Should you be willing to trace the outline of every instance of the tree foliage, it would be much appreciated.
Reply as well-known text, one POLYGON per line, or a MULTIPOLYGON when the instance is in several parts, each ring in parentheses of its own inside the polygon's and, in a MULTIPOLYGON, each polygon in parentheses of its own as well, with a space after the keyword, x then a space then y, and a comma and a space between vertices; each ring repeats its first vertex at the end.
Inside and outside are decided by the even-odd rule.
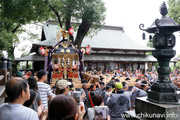
MULTIPOLYGON (((169 6, 168 11, 168 15, 179 24, 180 24, 180 1, 178 0, 168 0, 168 4, 169 6)), ((179 70, 180 66, 180 61, 178 61, 175 68, 178 68, 179 70)), ((177 56, 180 57, 180 55, 177 56)))
POLYGON ((6 50, 9 54, 9 55, 13 60, 14 56, 14 50, 17 45, 19 42, 17 35, 22 32, 22 26, 27 24, 41 22, 45 21, 49 19, 57 19, 57 15, 56 17, 48 6, 49 4, 55 8, 60 15, 63 25, 67 30, 71 27, 71 23, 74 22, 78 23, 73 26, 77 31, 77 35, 74 43, 78 45, 80 47, 83 39, 87 33, 92 33, 88 35, 90 35, 95 34, 104 23, 105 15, 105 8, 104 3, 100 0, 46 0, 0 0, 0 46, 0 50, 6 50))
POLYGON ((63 19, 65 26, 67 30, 71 27, 71 22, 75 23, 79 23, 74 25, 75 30, 77 30, 77 34, 75 39, 74 44, 78 45, 79 49, 81 46, 81 44, 86 34, 87 35, 92 36, 98 32, 96 31, 99 31, 101 27, 104 23, 105 15, 105 11, 106 9, 102 0, 60 0, 61 3, 60 8, 61 13, 60 14, 63 19))
POLYGON ((168 11, 168 15, 173 19, 179 24, 180 24, 180 1, 178 0, 168 0, 169 10, 168 11))
POLYGON ((40 22, 47 20, 49 14, 47 14, 50 10, 43 2, 42 0, 0 0, 0 41, 1 47, 0 45, 0 50, 6 50, 8 53, 9 57, 11 57, 11 59, 14 59, 14 50, 17 45, 18 45, 19 41, 17 35, 22 32, 22 25, 25 25, 29 23, 40 22))

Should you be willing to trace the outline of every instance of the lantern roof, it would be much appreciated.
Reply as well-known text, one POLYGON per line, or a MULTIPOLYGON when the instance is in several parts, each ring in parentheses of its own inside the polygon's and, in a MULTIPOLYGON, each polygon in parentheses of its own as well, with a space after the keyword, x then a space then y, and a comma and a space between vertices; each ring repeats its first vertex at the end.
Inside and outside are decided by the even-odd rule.
POLYGON ((174 20, 169 17, 166 16, 168 12, 165 2, 164 1, 160 7, 160 13, 162 16, 162 18, 160 19, 156 19, 151 26, 146 29, 142 29, 141 27, 145 27, 144 26, 143 24, 140 24, 140 29, 145 31, 149 33, 164 33, 164 32, 168 33, 172 33, 180 30, 180 28, 179 24, 177 24, 174 20))

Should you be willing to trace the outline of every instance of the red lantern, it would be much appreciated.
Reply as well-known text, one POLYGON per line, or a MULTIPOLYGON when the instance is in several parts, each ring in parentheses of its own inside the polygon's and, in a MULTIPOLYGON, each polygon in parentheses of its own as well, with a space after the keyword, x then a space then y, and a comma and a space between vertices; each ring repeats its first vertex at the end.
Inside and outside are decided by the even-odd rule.
POLYGON ((73 35, 74 31, 74 29, 72 28, 69 29, 69 34, 72 35, 73 35))
POLYGON ((86 47, 86 54, 89 55, 90 55, 90 49, 91 49, 89 45, 86 47))
POLYGON ((45 55, 45 51, 43 47, 40 47, 38 51, 40 55, 44 56, 45 55))

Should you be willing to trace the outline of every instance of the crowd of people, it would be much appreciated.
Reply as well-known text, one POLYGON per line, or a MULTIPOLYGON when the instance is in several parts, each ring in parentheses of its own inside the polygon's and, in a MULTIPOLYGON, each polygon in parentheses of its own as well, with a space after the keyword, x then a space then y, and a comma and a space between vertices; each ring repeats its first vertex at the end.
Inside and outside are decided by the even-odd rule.
MULTIPOLYGON (((8 97, 8 102, 0 105, 0 120, 15 120, 13 119, 22 120, 80 120, 84 119, 95 120, 103 119, 120 120, 125 120, 122 115, 126 111, 133 110, 135 107, 135 101, 137 97, 143 97, 147 96, 147 92, 153 84, 157 81, 158 77, 157 72, 153 71, 154 72, 147 71, 143 74, 139 69, 134 72, 126 71, 120 71, 116 70, 102 73, 101 71, 88 71, 86 72, 92 76, 97 75, 99 76, 99 80, 92 83, 91 79, 81 79, 82 88, 75 88, 74 82, 70 79, 66 80, 62 79, 57 81, 56 83, 50 84, 47 81, 47 76, 46 71, 40 70, 36 74, 32 74, 27 73, 23 74, 18 73, 7 82, 5 87, 5 91, 8 97), (107 113, 102 111, 98 113, 95 109, 100 109, 102 108, 108 111, 107 113), (135 78, 134 85, 132 86, 129 85, 129 81, 135 78), (121 81, 121 76, 126 80, 121 81), (106 77, 110 79, 108 82, 106 79, 106 77)), ((174 70, 170 75, 170 78, 178 87, 180 78, 180 70, 174 70)))

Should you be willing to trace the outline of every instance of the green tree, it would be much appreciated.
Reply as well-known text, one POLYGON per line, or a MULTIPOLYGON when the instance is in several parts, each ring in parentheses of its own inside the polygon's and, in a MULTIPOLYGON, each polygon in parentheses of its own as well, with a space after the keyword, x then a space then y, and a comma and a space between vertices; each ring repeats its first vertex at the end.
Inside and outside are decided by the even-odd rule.
POLYGON ((180 16, 180 1, 178 0, 168 0, 168 4, 169 6, 168 11, 168 15, 173 19, 179 24, 180 24, 180 18, 179 20, 180 16))
POLYGON ((65 24, 66 31, 67 29, 68 31, 71 26, 71 22, 76 23, 78 24, 73 24, 75 29, 76 31, 77 29, 77 34, 74 43, 76 46, 77 44, 79 49, 80 48, 83 40, 86 35, 92 36, 98 32, 101 28, 102 25, 104 24, 105 14, 106 9, 102 0, 60 0, 61 4, 60 8, 61 13, 60 14, 62 17, 65 24))
MULTIPOLYGON (((176 68, 179 69, 180 69, 180 61, 178 59, 175 67, 176 70, 176 68)), ((179 58, 180 57, 180 53, 177 57, 179 58)), ((174 67, 174 66, 173 65, 173 67, 174 67)))
MULTIPOLYGON (((50 12, 51 10, 44 4, 42 0, 0 0, 0 50, 4 50, 8 52, 8 57, 9 57, 13 60, 15 56, 14 57, 14 53, 15 47, 19 44, 18 33, 19 35, 22 31, 23 32, 22 26, 30 23, 34 23, 41 22, 47 20, 48 17, 52 15, 52 12, 50 12)), ((16 63, 12 62, 13 72, 17 71, 16 70, 16 63)))
POLYGON ((22 32, 22 26, 31 23, 43 22, 49 19, 53 19, 57 18, 52 12, 50 8, 46 5, 50 5, 49 4, 55 8, 60 15, 61 20, 66 24, 62 25, 68 30, 71 26, 71 22, 75 22, 78 23, 73 26, 77 32, 77 36, 76 36, 74 44, 78 45, 78 47, 81 47, 81 42, 82 44, 83 39, 87 33, 90 35, 96 34, 97 32, 104 23, 105 15, 105 9, 104 3, 100 0, 47 0, 0 0, 0 31, 1 29, 0 36, 0 41, 1 45, 0 50, 7 50, 12 59, 14 58, 14 50, 17 45, 19 42, 17 35, 18 34, 22 32))
MULTIPOLYGON (((176 21, 179 25, 180 23, 180 18, 179 20, 180 16, 180 1, 178 0, 168 0, 168 6, 169 4, 168 12, 168 16, 172 18, 174 21, 175 19, 175 23, 176 21)), ((180 66, 180 61, 177 61, 175 68, 178 68, 179 70, 180 66)), ((180 57, 180 55, 177 56, 180 57)))
MULTIPOLYGON (((52 5, 60 16, 62 22, 65 29, 67 30, 71 27, 71 23, 78 23, 73 26, 77 32, 77 34, 74 42, 80 49, 83 39, 87 34, 92 36, 92 35, 96 34, 98 30, 100 30, 101 26, 104 24, 105 14, 105 9, 106 11, 104 4, 102 0, 0 0, 0 50, 5 50, 9 53, 8 54, 11 59, 14 59, 14 53, 15 47, 19 44, 19 40, 17 36, 17 35, 23 31, 23 27, 21 26, 28 24, 34 24, 39 22, 43 22, 49 19, 57 19, 57 16, 52 12, 50 7, 47 6, 52 5)), ((73 39, 72 35, 71 38, 73 39)))
POLYGON ((17 35, 22 32, 22 26, 27 24, 30 23, 43 22, 41 21, 47 20, 48 14, 50 10, 43 2, 42 0, 0 0, 0 23, 0 31, 1 29, 0 36, 0 40, 1 46, 0 50, 6 50, 11 58, 14 59, 14 50, 17 45, 18 45, 19 41, 17 35))

